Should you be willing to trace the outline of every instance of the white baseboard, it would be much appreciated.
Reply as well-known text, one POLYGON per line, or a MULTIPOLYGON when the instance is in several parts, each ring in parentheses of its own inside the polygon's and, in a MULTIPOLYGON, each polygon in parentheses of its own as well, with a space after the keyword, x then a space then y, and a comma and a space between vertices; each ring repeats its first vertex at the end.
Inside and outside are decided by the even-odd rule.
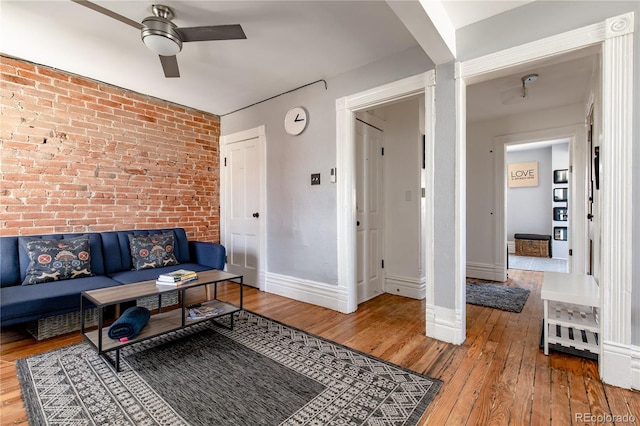
POLYGON ((426 297, 426 279, 388 275, 387 274, 385 281, 385 292, 388 293, 421 300, 426 297))
POLYGON ((481 263, 471 262, 467 262, 466 273, 467 277, 502 282, 506 280, 506 278, 504 275, 504 268, 499 265, 481 263))
POLYGON ((265 274, 265 282, 264 291, 308 303, 335 310, 344 313, 348 313, 347 306, 347 295, 346 290, 337 286, 294 277, 269 272, 265 274))
POLYGON ((602 381, 607 384, 629 389, 635 389, 640 390, 640 347, 622 345, 610 342, 603 342, 600 360, 600 372, 602 381))
POLYGON ((431 338, 458 345, 463 343, 466 337, 466 324, 463 323, 463 315, 458 311, 433 305, 427 305, 426 312, 426 335, 431 338))

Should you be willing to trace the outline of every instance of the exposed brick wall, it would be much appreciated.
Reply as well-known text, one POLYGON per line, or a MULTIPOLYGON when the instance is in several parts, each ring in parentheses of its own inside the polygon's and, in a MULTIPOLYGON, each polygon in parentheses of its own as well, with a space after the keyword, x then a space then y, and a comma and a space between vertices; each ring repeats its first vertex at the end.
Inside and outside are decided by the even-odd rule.
POLYGON ((219 117, 44 66, 0 56, 0 235, 18 235, 86 232, 184 226, 190 239, 219 242, 219 117))

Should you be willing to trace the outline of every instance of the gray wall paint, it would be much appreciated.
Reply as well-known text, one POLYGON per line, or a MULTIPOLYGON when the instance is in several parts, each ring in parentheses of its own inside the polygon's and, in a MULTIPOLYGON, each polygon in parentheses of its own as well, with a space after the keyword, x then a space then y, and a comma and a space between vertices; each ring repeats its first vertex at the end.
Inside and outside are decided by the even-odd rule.
POLYGON ((453 62, 436 67, 436 85, 435 89, 436 107, 436 115, 434 161, 434 203, 436 207, 434 214, 434 287, 434 297, 435 305, 455 310, 456 260, 457 254, 455 249, 456 207, 455 203, 456 127, 456 94, 454 78, 455 67, 453 62))
MULTIPOLYGON (((327 80, 328 86, 326 91, 323 83, 318 83, 229 115, 221 117, 221 135, 227 135, 262 125, 266 125, 267 155, 267 272, 277 273, 302 279, 337 285, 337 234, 336 185, 329 181, 329 170, 336 166, 336 99, 433 69, 433 64, 420 48, 415 47, 388 58, 327 80), (309 125, 300 136, 292 136, 285 133, 283 125, 285 115, 288 109, 300 105, 308 110, 309 125), (321 185, 310 186, 311 173, 321 173, 321 185)), ((340 180, 340 169, 336 177, 340 180)))
POLYGON ((534 187, 523 187, 507 188, 507 241, 514 241, 514 233, 523 233, 551 235, 551 216, 550 209, 552 193, 552 186, 551 169, 552 157, 551 147, 526 150, 507 153, 507 164, 538 161, 538 185, 534 187))

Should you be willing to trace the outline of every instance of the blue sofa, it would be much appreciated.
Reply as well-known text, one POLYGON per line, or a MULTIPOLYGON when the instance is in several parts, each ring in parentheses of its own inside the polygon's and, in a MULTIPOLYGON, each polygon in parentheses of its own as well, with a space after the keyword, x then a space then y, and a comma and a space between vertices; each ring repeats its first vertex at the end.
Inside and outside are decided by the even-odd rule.
POLYGON ((19 324, 80 310, 80 295, 82 291, 115 286, 148 280, 156 279, 159 274, 181 268, 193 270, 197 272, 212 269, 223 269, 225 264, 225 249, 221 244, 189 241, 183 228, 114 231, 95 233, 41 235, 21 237, 0 237, 0 326, 19 324), (36 238, 54 240, 68 239, 88 234, 89 239, 91 276, 27 285, 22 285, 30 261, 23 240, 36 238), (132 262, 129 243, 129 234, 146 235, 171 232, 174 236, 173 253, 180 265, 136 270, 132 270, 132 262))

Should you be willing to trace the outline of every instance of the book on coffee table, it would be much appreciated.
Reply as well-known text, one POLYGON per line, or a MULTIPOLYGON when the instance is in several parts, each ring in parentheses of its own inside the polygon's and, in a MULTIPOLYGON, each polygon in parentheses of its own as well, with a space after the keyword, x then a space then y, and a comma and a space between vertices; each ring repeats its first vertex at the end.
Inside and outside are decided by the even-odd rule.
POLYGON ((184 269, 180 269, 175 271, 159 275, 156 282, 161 283, 174 284, 180 282, 186 282, 190 280, 197 279, 197 273, 194 271, 184 269))

